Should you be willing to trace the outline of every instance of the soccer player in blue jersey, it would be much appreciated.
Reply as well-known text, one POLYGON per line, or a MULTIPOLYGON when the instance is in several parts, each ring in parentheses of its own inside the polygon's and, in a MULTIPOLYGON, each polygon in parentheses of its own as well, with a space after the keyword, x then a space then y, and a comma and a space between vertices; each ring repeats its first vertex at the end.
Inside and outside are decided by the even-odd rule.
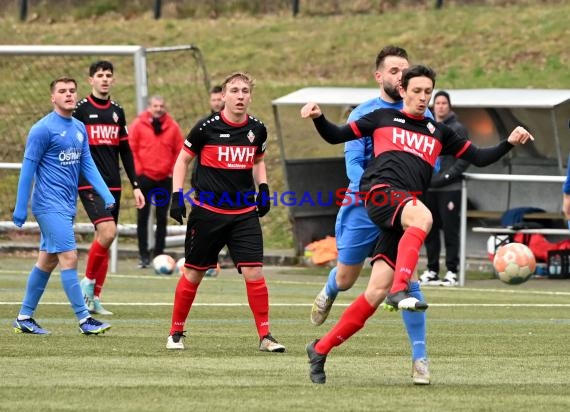
POLYGON ((32 126, 28 136, 19 181, 13 219, 16 226, 21 227, 26 222, 28 203, 32 189, 31 210, 39 225, 41 234, 38 260, 29 275, 21 309, 13 325, 15 332, 42 335, 50 333, 32 318, 46 287, 52 271, 60 264, 62 285, 79 323, 80 333, 88 335, 94 335, 106 332, 111 326, 92 318, 84 301, 77 274, 77 251, 73 227, 76 210, 79 174, 83 174, 105 201, 106 207, 112 209, 116 201, 106 186, 91 157, 88 144, 87 134, 84 124, 72 117, 77 100, 77 83, 73 78, 61 77, 50 83, 51 99, 54 110, 32 126))
MULTIPOLYGON (((321 325, 326 319, 339 292, 348 290, 353 286, 361 271, 366 258, 372 253, 380 232, 379 228, 370 220, 363 201, 357 202, 361 177, 372 155, 372 141, 370 136, 362 139, 350 141, 345 144, 345 159, 347 175, 350 181, 347 194, 348 198, 341 207, 337 216, 335 231, 338 253, 337 266, 330 271, 328 281, 315 299, 311 313, 311 322, 317 326, 321 325)), ((380 87, 380 96, 369 100, 359 105, 351 113, 347 121, 354 121, 378 108, 387 108, 402 109, 403 103, 398 88, 403 70, 409 66, 408 55, 405 49, 390 45, 380 50, 376 58, 376 67, 375 78, 380 87)), ((402 318, 407 331, 412 351, 412 376, 414 384, 429 384, 430 380, 428 365, 426 343, 426 312, 418 312, 402 311, 402 318)), ((420 301, 424 301, 418 280, 414 277, 409 292, 420 301)), ((390 267, 386 265, 384 270, 391 271, 390 267)), ((428 110, 427 116, 432 117, 428 110)))

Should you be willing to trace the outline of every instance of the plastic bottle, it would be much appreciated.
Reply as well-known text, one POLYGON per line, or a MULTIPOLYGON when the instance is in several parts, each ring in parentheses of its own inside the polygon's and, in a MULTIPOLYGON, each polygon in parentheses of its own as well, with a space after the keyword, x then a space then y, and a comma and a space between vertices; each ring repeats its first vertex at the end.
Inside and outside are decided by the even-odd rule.
POLYGON ((557 276, 561 274, 561 256, 558 254, 554 254, 556 255, 552 255, 551 260, 550 258, 549 273, 550 275, 557 276))

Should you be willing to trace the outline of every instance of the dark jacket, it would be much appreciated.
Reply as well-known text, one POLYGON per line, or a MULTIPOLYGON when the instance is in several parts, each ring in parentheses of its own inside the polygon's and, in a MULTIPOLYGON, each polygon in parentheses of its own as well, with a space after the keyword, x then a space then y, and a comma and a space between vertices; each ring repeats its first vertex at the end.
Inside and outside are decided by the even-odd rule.
MULTIPOLYGON (((430 190, 441 191, 461 190, 462 173, 466 170, 470 163, 461 159, 457 159, 452 155, 440 156, 440 169, 438 173, 434 173, 431 180, 430 190)), ((459 121, 455 113, 451 111, 448 116, 441 122, 456 132, 459 136, 467 138, 468 134, 467 129, 459 121)))

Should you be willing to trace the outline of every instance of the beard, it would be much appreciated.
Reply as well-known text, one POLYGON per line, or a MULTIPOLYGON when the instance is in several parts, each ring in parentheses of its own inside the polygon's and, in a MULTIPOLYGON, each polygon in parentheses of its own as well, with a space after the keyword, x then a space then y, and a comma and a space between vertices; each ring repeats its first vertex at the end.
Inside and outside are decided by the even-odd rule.
POLYGON ((400 101, 403 99, 402 98, 398 90, 398 89, 391 85, 384 85, 383 89, 386 94, 396 102, 400 101))

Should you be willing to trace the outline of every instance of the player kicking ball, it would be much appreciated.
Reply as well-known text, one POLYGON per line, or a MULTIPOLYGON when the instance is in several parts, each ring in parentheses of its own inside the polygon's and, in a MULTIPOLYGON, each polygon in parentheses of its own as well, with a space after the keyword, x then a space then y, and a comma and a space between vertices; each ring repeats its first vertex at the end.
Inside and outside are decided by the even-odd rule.
POLYGON ((408 284, 418 262, 419 251, 432 224, 431 212, 421 201, 422 195, 428 188, 435 162, 439 155, 454 155, 480 167, 488 165, 498 160, 516 145, 525 143, 534 139, 530 133, 520 126, 514 129, 507 139, 492 147, 478 148, 465 138, 459 136, 445 125, 436 123, 424 116, 434 89, 436 73, 427 66, 415 65, 405 70, 402 75, 400 91, 404 103, 403 110, 389 109, 376 110, 347 125, 337 126, 327 121, 316 103, 308 103, 301 110, 301 118, 312 118, 319 134, 329 143, 336 144, 358 139, 364 136, 372 136, 374 157, 370 162, 361 180, 360 190, 366 193, 366 208, 370 218, 381 230, 380 238, 372 255, 372 272, 366 290, 346 309, 337 323, 325 336, 307 344, 311 382, 322 384, 326 382, 324 367, 328 353, 355 334, 375 312, 379 305, 385 301, 386 307, 396 310, 426 311, 428 304, 408 294, 408 284), (386 266, 390 267, 392 271, 386 271, 386 266))

